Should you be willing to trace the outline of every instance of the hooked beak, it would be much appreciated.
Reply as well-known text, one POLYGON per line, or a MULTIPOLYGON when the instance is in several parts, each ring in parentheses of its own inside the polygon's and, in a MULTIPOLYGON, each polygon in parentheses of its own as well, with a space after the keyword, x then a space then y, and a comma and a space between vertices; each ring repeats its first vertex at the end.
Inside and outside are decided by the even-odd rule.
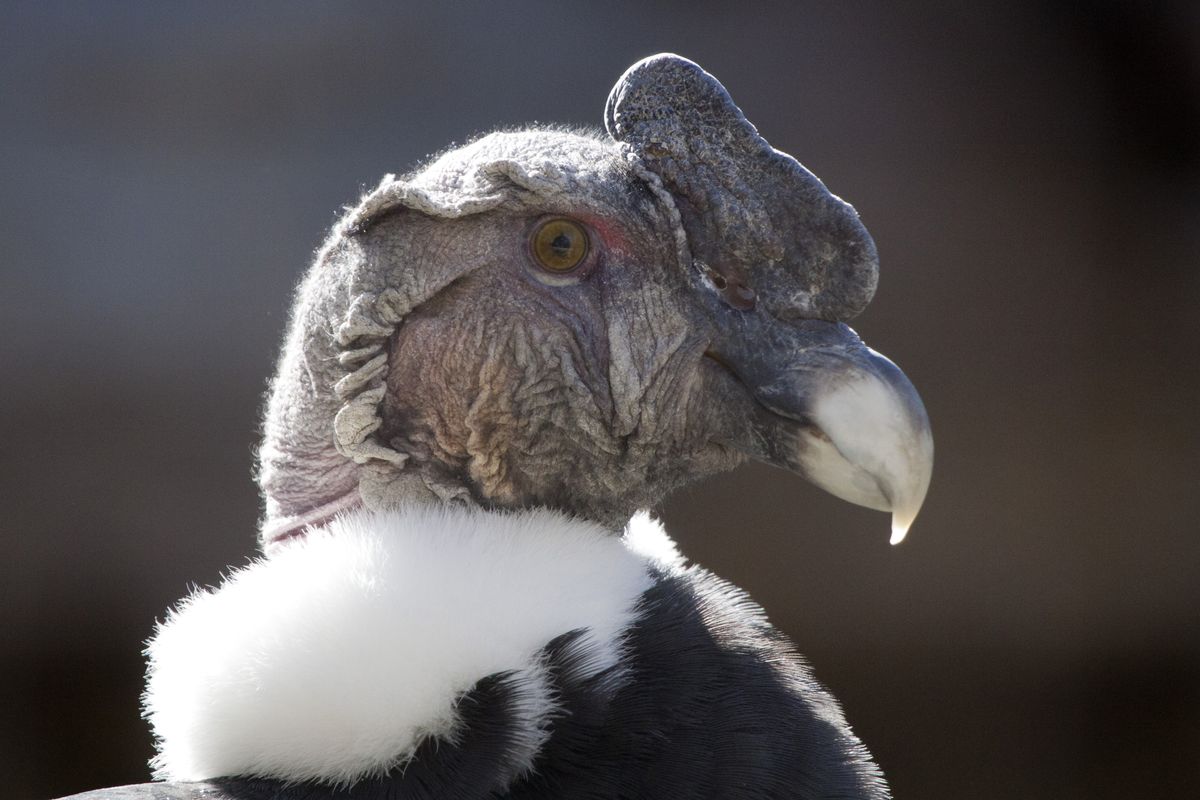
POLYGON ((751 424, 752 435, 740 447, 751 456, 798 473, 835 496, 865 507, 892 512, 892 545, 902 541, 920 509, 929 486, 933 457, 933 442, 927 414, 914 386, 892 361, 867 347, 847 325, 816 320, 782 323, 755 312, 739 326, 738 336, 723 346, 715 345, 707 354, 734 374, 761 408, 751 424))

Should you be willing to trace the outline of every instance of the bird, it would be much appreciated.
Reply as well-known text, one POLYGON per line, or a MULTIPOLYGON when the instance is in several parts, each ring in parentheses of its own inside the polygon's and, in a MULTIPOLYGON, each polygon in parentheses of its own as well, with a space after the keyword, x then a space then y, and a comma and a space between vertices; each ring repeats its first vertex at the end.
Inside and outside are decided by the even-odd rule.
POLYGON ((872 299, 878 280, 878 250, 856 212, 795 159, 767 144, 717 79, 689 59, 666 52, 637 61, 616 82, 605 105, 603 131, 544 126, 492 132, 433 157, 406 176, 388 175, 338 220, 298 288, 265 412, 257 475, 266 507, 258 536, 263 554, 213 588, 197 589, 169 612, 149 642, 144 712, 156 739, 153 782, 74 795, 89 800, 332 800, 474 798, 889 798, 890 789, 878 765, 792 643, 744 591, 686 560, 649 510, 678 488, 755 460, 784 468, 847 501, 891 513, 893 542, 903 538, 925 499, 933 465, 933 439, 923 402, 905 374, 846 325, 872 299))

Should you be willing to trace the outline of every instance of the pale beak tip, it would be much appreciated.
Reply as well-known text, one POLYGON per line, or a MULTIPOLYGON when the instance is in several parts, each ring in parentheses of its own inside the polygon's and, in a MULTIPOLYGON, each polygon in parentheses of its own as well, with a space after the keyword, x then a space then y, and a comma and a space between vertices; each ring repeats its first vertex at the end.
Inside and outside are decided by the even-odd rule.
POLYGON ((922 506, 929 481, 929 470, 925 470, 922 481, 921 488, 914 502, 903 502, 898 507, 893 509, 891 524, 891 530, 890 545, 897 545, 905 539, 922 506))

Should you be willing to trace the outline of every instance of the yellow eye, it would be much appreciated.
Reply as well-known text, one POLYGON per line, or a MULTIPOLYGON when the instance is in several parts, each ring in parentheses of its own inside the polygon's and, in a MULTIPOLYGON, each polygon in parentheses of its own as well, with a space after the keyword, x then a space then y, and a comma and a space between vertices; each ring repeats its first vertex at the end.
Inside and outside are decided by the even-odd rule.
POLYGON ((531 238, 531 250, 538 263, 546 270, 556 273, 564 273, 576 268, 586 257, 589 250, 589 242, 586 230, 579 224, 567 218, 554 218, 541 223, 534 231, 531 238))

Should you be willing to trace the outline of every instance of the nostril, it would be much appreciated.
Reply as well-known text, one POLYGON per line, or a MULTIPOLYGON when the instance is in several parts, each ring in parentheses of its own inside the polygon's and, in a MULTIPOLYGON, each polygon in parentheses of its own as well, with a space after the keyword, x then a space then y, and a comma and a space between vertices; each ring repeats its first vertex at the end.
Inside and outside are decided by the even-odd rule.
POLYGON ((728 274, 719 269, 697 261, 697 263, 704 275, 721 296, 724 302, 731 307, 741 311, 749 311, 755 308, 757 300, 757 294, 736 271, 732 271, 728 274))

